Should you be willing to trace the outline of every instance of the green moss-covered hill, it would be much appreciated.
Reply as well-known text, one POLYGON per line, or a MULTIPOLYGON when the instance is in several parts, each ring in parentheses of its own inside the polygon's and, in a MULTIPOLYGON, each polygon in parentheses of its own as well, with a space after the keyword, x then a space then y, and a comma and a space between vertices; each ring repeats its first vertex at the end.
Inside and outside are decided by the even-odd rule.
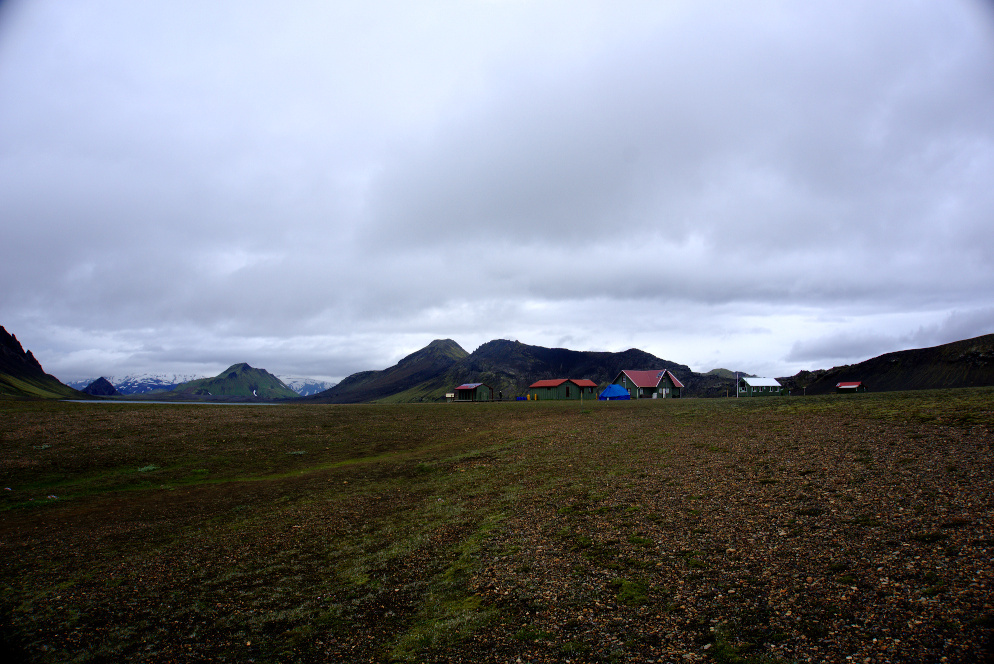
MULTIPOLYGON (((721 368, 716 368, 702 375, 706 376, 728 379, 734 381, 738 374, 732 370, 721 368)), ((746 375, 745 373, 740 375, 746 375)))
POLYGON ((30 351, 25 351, 15 336, 0 326, 0 396, 19 398, 41 398, 52 399, 75 398, 86 398, 86 395, 65 385, 52 375, 46 374, 41 365, 30 351))
POLYGON ((199 379, 183 383, 173 390, 172 394, 202 397, 253 397, 263 399, 290 399, 298 396, 279 379, 265 370, 251 367, 246 363, 240 363, 231 366, 219 375, 212 378, 199 379))

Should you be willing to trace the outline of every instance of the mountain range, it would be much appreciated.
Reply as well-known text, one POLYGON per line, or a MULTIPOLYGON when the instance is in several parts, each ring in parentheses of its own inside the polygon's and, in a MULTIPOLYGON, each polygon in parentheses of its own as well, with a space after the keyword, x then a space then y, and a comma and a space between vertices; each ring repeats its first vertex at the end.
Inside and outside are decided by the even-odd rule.
MULTIPOLYGON (((166 374, 150 374, 130 374, 123 377, 103 376, 122 395, 131 395, 146 394, 158 391, 166 391, 174 389, 183 383, 203 377, 196 375, 166 374)), ((95 378, 87 378, 74 381, 66 381, 67 385, 76 389, 82 390, 94 382, 95 378)))
POLYGON ((190 380, 174 385, 168 390, 162 389, 124 394, 115 389, 114 385, 104 377, 98 378, 85 387, 82 391, 94 396, 126 396, 131 400, 198 401, 218 401, 241 402, 287 400, 298 398, 298 394, 289 388, 282 380, 265 370, 252 367, 245 363, 238 363, 231 366, 216 376, 190 380))
MULTIPOLYGON (((495 340, 484 344, 470 355, 451 339, 435 341, 387 369, 353 374, 334 387, 308 398, 314 402, 334 403, 440 401, 460 383, 483 382, 508 399, 523 394, 532 382, 552 378, 587 378, 602 386, 611 381, 624 369, 668 369, 684 384, 683 397, 719 397, 735 394, 735 377, 751 375, 722 368, 699 374, 685 365, 661 359, 638 349, 615 353, 581 351, 525 345, 517 341, 495 340)), ((994 338, 993 334, 928 348, 892 352, 857 364, 816 371, 802 371, 794 376, 777 378, 793 395, 835 392, 836 383, 843 381, 862 381, 869 391, 929 389, 994 385, 994 338)))
MULTIPOLYGON (((735 394, 735 372, 724 368, 698 374, 685 365, 662 359, 638 349, 615 352, 582 351, 527 345, 518 341, 492 340, 469 353, 451 339, 436 340, 386 369, 357 372, 328 389, 302 397, 289 384, 266 371, 239 362, 213 378, 201 378, 174 383, 161 376, 156 398, 193 399, 278 400, 291 399, 313 403, 389 403, 441 401, 461 383, 485 382, 506 400, 524 394, 531 382, 554 378, 586 378, 602 386, 613 380, 622 369, 670 370, 684 385, 684 397, 718 397, 735 394)), ((834 391, 838 381, 862 381, 871 392, 994 385, 994 334, 928 348, 891 352, 856 364, 799 373, 778 379, 793 394, 823 394, 834 391)), ((46 373, 32 353, 24 350, 15 337, 0 326, 0 396, 45 398, 87 398, 85 394, 46 373)), ((93 389, 109 393, 108 386, 124 395, 138 395, 121 388, 122 383, 105 379, 93 389)), ((308 382, 302 378, 296 387, 308 382)))
MULTIPOLYGON (((166 374, 147 374, 130 374, 121 378, 110 376, 104 377, 117 391, 121 395, 138 395, 171 391, 177 388, 182 384, 205 377, 198 375, 166 374)), ((300 396, 308 396, 330 388, 334 383, 303 377, 278 375, 277 379, 300 396)), ((73 381, 67 381, 66 385, 75 389, 83 391, 96 380, 94 377, 73 381)))
POLYGON ((582 351, 527 345, 519 341, 495 340, 483 344, 471 354, 450 339, 432 341, 428 346, 404 358, 394 366, 383 370, 359 372, 348 377, 332 388, 308 398, 309 401, 328 403, 382 402, 387 403, 440 401, 459 384, 483 381, 508 400, 525 393, 529 385, 538 380, 558 378, 585 378, 602 385, 611 381, 624 369, 668 369, 685 384, 685 396, 722 396, 731 390, 735 381, 720 374, 700 374, 692 371, 688 366, 662 359, 638 349, 615 352, 582 351))

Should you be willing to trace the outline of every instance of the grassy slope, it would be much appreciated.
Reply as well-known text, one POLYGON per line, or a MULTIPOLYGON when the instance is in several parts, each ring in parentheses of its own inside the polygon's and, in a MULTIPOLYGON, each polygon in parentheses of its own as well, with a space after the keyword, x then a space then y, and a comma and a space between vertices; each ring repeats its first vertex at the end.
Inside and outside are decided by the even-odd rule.
POLYGON ((87 398, 85 394, 77 391, 61 383, 55 377, 45 373, 41 366, 30 352, 24 350, 19 341, 2 326, 0 326, 0 398, 43 398, 47 399, 74 398, 87 398))
POLYGON ((86 395, 63 384, 53 377, 48 375, 36 376, 21 376, 17 377, 7 374, 0 374, 0 397, 59 399, 70 398, 91 398, 86 395))
POLYGON ((233 661, 483 661, 587 661, 680 660, 685 653, 718 661, 842 660, 851 654, 923 661, 979 659, 994 622, 975 580, 991 577, 993 493, 989 471, 994 415, 994 389, 797 399, 456 405, 223 407, 0 402, 0 489, 0 540, 4 551, 0 584, 3 648, 36 661, 227 659, 233 661))
POLYGON ((233 397, 256 397, 264 399, 285 399, 298 398, 297 394, 287 387, 276 377, 264 370, 242 363, 233 365, 216 377, 193 380, 178 386, 172 391, 180 394, 203 395, 233 397))

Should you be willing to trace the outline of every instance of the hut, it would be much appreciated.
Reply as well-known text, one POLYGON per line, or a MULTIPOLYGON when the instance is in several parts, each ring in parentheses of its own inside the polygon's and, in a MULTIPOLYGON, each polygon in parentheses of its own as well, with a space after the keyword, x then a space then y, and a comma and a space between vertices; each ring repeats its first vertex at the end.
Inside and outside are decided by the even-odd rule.
POLYGON ((529 386, 527 400, 546 400, 550 399, 563 400, 581 400, 585 397, 594 398, 597 384, 587 379, 550 379, 537 381, 529 386))
POLYGON ((493 388, 483 383, 466 383, 455 388, 455 402, 461 402, 493 401, 493 388))
POLYGON ((738 382, 738 396, 781 396, 785 394, 784 388, 775 378, 757 377, 741 377, 738 382))
POLYGON ((851 394, 866 391, 866 387, 862 381, 850 381, 846 382, 840 382, 836 384, 836 393, 846 393, 851 394))
POLYGON ((612 383, 620 386, 626 390, 633 399, 652 398, 680 398, 684 385, 668 370, 622 370, 612 383))

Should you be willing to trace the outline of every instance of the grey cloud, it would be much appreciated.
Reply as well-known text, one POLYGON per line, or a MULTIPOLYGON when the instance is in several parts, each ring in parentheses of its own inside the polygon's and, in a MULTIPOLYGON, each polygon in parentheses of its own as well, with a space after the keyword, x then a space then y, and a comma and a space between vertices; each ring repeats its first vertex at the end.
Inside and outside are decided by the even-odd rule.
POLYGON ((785 358, 788 362, 807 363, 805 368, 827 368, 836 364, 845 364, 847 359, 855 358, 868 359, 896 349, 894 344, 901 342, 898 337, 869 332, 846 332, 829 337, 822 337, 807 341, 795 343, 785 358))
MULTIPOLYGON (((807 53, 788 30, 771 36, 759 28, 758 39, 744 39, 766 16, 734 34, 722 33, 733 45, 712 56, 713 41, 681 41, 672 51, 664 38, 612 53, 607 64, 597 63, 557 79, 555 71, 506 82, 508 89, 488 106, 438 128, 436 141, 396 156, 372 190, 363 246, 462 245, 469 253, 481 240, 568 250, 582 258, 590 246, 624 242, 620 235, 674 254, 689 237, 703 237, 714 265, 730 265, 723 252, 736 251, 747 261, 808 264, 833 280, 888 280, 885 268, 913 247, 921 270, 929 270, 931 255, 917 251, 923 235, 934 238, 938 251, 969 255, 977 245, 949 235, 942 226, 981 228, 977 211, 950 209, 949 201, 990 205, 980 181, 953 181, 945 175, 962 172, 954 137, 963 136, 988 144, 992 122, 952 103, 937 114, 917 110, 957 79, 963 89, 975 80, 994 80, 989 62, 973 57, 960 67, 927 67, 932 51, 953 46, 954 33, 930 34, 922 24, 904 25, 913 35, 874 41, 880 32, 852 36, 853 41, 823 44, 832 55, 807 53), (891 93, 894 77, 906 88, 911 74, 927 78, 921 89, 891 93), (678 51, 695 66, 693 77, 676 68, 668 57, 678 51), (878 137, 880 116, 888 116, 885 138, 878 137), (830 250, 835 265, 817 263, 830 250)), ((891 16, 869 16, 879 29, 891 16)), ((985 162, 991 152, 983 146, 979 157, 985 162)), ((989 262, 975 266, 989 274, 989 262)))
POLYGON ((885 334, 870 330, 844 332, 796 342, 784 360, 789 362, 812 363, 811 368, 827 368, 826 363, 853 363, 893 351, 914 348, 930 347, 994 332, 994 308, 988 307, 964 311, 954 310, 937 323, 919 326, 911 332, 903 334, 885 334))
POLYGON ((994 306, 969 310, 954 310, 936 325, 922 326, 910 336, 910 342, 916 347, 928 347, 988 334, 994 333, 994 306))
MULTIPOLYGON (((672 360, 671 347, 697 361, 796 362, 875 349, 912 337, 921 324, 899 314, 925 310, 933 321, 986 304, 994 280, 991 176, 994 160, 994 22, 983 2, 769 5, 654 3, 618 6, 582 2, 565 15, 557 3, 450 3, 431 13, 401 3, 382 9, 322 3, 288 6, 175 3, 168 11, 120 2, 63 4, 41 1, 4 4, 0 16, 0 189, 6 223, 0 254, 0 321, 60 359, 91 350, 109 362, 162 363, 257 354, 268 362, 305 366, 307 353, 326 360, 321 376, 384 365, 436 337, 450 336, 469 346, 501 335, 543 345, 645 346, 672 360), (861 329, 878 329, 878 343, 859 343, 861 329), (616 330, 618 320, 638 321, 638 330, 616 330)), ((968 315, 952 329, 968 335, 986 323, 968 315)))

